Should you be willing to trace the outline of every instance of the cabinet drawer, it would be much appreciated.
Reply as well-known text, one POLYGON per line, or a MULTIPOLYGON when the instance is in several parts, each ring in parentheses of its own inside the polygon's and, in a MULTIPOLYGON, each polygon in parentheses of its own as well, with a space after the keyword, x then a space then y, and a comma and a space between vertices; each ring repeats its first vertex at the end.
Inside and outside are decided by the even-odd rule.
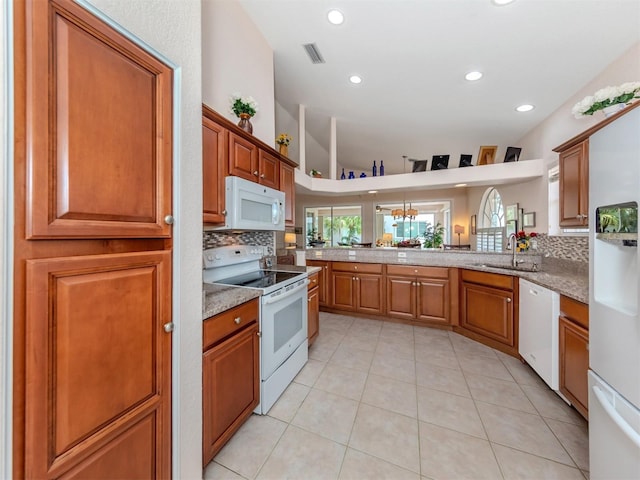
POLYGON ((514 286, 514 277, 507 275, 496 274, 469 270, 462 270, 462 280, 468 282, 490 286, 509 290, 513 290, 514 286))
POLYGON ((320 273, 316 272, 310 275, 309 274, 308 280, 309 278, 308 290, 310 290, 319 286, 319 274, 320 273))
POLYGON ((448 268, 444 267, 415 266, 407 265, 387 265, 387 274, 390 275, 417 276, 433 278, 442 278, 447 279, 449 274, 448 268))
POLYGON ((560 313, 572 320, 587 330, 589 327, 588 305, 565 296, 560 296, 560 313))
POLYGON ((213 345, 221 340, 253 323, 258 321, 258 315, 259 309, 258 300, 255 299, 210 318, 204 321, 203 326, 203 351, 205 351, 213 345))
POLYGON ((333 271, 347 272, 356 273, 373 273, 382 274, 382 264, 359 263, 343 262, 333 262, 332 267, 333 271))

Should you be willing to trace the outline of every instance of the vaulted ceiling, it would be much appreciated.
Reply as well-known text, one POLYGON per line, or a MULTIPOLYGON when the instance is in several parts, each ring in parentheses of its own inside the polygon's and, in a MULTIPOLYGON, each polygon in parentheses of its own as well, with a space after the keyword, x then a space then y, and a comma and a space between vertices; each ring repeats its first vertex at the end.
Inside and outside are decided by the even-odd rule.
POLYGON ((306 130, 328 153, 330 137, 329 118, 337 117, 337 162, 356 171, 369 171, 373 160, 384 160, 387 173, 400 173, 407 168, 402 156, 429 160, 435 154, 451 154, 450 168, 457 165, 461 153, 473 154, 475 164, 480 145, 499 145, 498 161, 502 161, 506 147, 515 143, 640 39, 640 0, 516 0, 509 5, 497 6, 490 0, 240 0, 242 5, 274 50, 276 101, 296 119, 299 103, 307 106, 306 130), (313 65, 302 44, 315 43, 326 63, 313 65), (344 23, 334 26, 327 21, 327 12, 334 7, 344 14, 344 23), (485 75, 477 82, 466 81, 464 75, 476 69, 485 75), (519 113, 514 109, 524 103, 536 106, 531 112, 519 113), (355 85, 348 81, 353 73, 362 76, 362 83, 355 85))

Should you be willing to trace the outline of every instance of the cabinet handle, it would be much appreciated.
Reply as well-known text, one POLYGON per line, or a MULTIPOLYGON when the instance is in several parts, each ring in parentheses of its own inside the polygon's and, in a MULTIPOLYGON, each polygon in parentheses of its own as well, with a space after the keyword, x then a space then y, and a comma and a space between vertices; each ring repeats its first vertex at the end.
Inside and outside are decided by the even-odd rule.
POLYGON ((261 176, 259 177, 264 179, 265 178, 265 174, 264 173, 260 175, 261 176))
POLYGON ((356 270, 359 268, 356 266, 354 266, 354 269, 356 270))
POLYGON ((227 216, 227 211, 225 208, 222 212, 223 217, 224 216, 227 216))
POLYGON ((352 277, 352 281, 355 281, 356 279, 356 277, 352 277))
POLYGON ((258 176, 258 171, 255 171, 253 172, 254 176, 258 176))
POLYGON ((234 318, 234 322, 237 326, 238 325, 240 324, 242 320, 241 317, 238 317, 234 318))
POLYGON ((174 218, 173 216, 169 214, 164 217, 164 220, 166 224, 171 225, 174 223, 174 218))
POLYGON ((308 298, 308 302, 311 302, 311 298, 308 298))
POLYGON ((163 327, 164 331, 167 333, 171 333, 174 329, 174 324, 173 322, 169 322, 163 325, 163 327))
POLYGON ((512 301, 511 298, 506 298, 506 302, 509 303, 513 302, 512 301))

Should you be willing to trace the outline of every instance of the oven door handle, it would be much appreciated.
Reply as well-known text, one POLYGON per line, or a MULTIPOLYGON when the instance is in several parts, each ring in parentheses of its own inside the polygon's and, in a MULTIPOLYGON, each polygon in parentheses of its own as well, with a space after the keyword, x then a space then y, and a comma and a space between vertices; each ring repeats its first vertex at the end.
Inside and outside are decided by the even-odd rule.
POLYGON ((280 301, 290 296, 294 295, 300 291, 307 288, 307 285, 311 282, 307 279, 305 279, 303 285, 302 285, 291 290, 282 295, 280 295, 273 297, 268 296, 261 302, 265 305, 272 304, 280 301))

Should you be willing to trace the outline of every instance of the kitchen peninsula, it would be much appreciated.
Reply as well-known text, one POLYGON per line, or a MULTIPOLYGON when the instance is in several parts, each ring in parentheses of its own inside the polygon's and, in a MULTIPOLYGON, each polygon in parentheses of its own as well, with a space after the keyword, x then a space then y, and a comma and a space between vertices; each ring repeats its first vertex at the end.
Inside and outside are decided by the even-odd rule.
POLYGON ((588 277, 587 264, 583 265, 579 262, 544 257, 541 253, 518 253, 518 259, 524 261, 524 268, 510 268, 511 253, 495 253, 471 251, 450 251, 388 248, 358 249, 338 248, 307 249, 306 254, 307 265, 315 265, 314 261, 378 263, 389 265, 408 265, 459 268, 508 275, 526 279, 583 303, 588 303, 588 277), (525 268, 536 263, 537 271, 529 271, 525 268))

